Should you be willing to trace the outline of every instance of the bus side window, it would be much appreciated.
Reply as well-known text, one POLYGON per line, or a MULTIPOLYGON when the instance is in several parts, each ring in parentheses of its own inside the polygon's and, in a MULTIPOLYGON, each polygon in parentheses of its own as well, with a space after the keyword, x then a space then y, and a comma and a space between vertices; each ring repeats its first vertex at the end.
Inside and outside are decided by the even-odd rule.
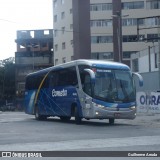
POLYGON ((50 87, 54 87, 57 86, 58 83, 58 79, 57 72, 51 72, 49 76, 49 85, 50 87))
POLYGON ((68 79, 68 85, 75 86, 73 87, 78 87, 78 81, 77 77, 76 68, 75 67, 71 67, 69 68, 68 69, 68 75, 67 73, 68 79))
POLYGON ((66 68, 58 71, 57 73, 58 81, 57 79, 58 83, 58 86, 78 86, 78 81, 77 77, 76 68, 74 67, 68 67, 70 68, 66 68))
POLYGON ((61 70, 56 73, 58 73, 57 77, 58 75, 58 86, 66 86, 67 84, 67 79, 68 79, 67 75, 68 77, 66 69, 62 69, 64 70, 61 70))

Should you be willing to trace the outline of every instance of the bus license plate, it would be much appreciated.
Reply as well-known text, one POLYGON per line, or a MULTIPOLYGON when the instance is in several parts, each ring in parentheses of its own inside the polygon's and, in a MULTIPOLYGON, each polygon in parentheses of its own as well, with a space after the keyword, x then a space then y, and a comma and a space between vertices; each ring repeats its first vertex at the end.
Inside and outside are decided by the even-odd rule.
POLYGON ((120 117, 120 113, 116 113, 115 112, 114 117, 120 117))

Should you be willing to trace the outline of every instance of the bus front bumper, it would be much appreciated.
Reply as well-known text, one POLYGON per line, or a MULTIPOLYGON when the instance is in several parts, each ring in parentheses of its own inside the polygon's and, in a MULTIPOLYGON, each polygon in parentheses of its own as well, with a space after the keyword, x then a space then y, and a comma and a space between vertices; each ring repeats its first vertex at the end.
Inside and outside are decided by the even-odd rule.
POLYGON ((85 118, 94 119, 108 119, 112 118, 117 119, 134 119, 136 116, 136 107, 134 108, 111 108, 107 107, 103 108, 93 107, 89 109, 85 109, 87 110, 83 112, 85 112, 85 118))

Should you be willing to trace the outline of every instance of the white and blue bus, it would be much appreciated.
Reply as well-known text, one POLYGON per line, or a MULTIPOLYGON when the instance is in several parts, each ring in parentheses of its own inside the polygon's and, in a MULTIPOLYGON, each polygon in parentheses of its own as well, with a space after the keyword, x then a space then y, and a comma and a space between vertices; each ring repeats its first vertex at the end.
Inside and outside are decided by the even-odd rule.
MULTIPOLYGON (((61 120, 66 121, 70 120, 70 118, 74 116, 76 124, 80 124, 82 119, 84 118, 88 120, 91 119, 109 119, 109 123, 113 124, 115 119, 134 119, 136 116, 136 93, 135 86, 133 78, 134 73, 131 72, 130 68, 126 65, 120 63, 104 61, 96 60, 78 60, 44 69, 30 74, 26 77, 25 104, 25 112, 28 114, 33 114, 37 120, 41 120, 51 116, 58 116, 61 120)), ((143 84, 143 78, 138 74, 136 74, 139 78, 140 85, 143 84)))

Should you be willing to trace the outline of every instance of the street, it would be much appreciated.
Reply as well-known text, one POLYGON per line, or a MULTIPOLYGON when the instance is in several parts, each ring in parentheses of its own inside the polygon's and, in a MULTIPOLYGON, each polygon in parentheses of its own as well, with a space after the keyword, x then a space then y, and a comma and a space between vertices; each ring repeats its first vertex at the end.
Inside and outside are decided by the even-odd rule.
POLYGON ((34 116, 26 114, 22 112, 0 112, 0 151, 159 151, 160 149, 160 114, 150 115, 139 114, 135 120, 116 120, 114 125, 109 125, 108 120, 90 120, 92 121, 83 120, 82 125, 76 125, 73 120, 67 122, 63 122, 58 118, 50 118, 46 121, 38 121, 34 119, 34 116))

